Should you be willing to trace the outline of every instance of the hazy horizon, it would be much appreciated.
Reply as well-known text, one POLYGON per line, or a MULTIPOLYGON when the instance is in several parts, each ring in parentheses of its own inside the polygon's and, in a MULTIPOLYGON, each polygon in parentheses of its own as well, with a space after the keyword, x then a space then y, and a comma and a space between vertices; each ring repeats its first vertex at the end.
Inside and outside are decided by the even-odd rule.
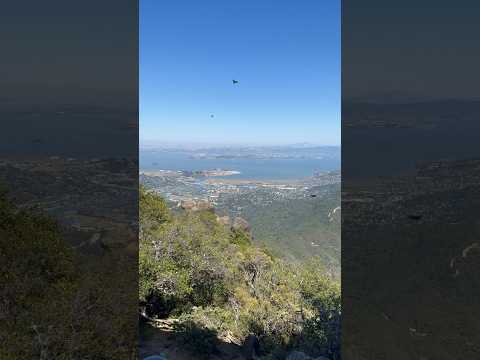
POLYGON ((206 142, 184 141, 169 141, 141 140, 139 146, 140 150, 159 148, 216 148, 214 147, 223 148, 257 147, 259 148, 264 147, 268 148, 281 147, 328 147, 336 147, 340 148, 342 144, 327 144, 306 142, 271 143, 233 142, 206 142))

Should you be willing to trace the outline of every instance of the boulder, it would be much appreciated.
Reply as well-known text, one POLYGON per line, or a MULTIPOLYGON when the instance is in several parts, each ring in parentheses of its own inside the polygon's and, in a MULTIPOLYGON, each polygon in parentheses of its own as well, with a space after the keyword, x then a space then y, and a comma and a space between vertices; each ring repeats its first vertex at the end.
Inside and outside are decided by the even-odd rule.
POLYGON ((180 202, 180 207, 185 210, 193 210, 195 206, 195 202, 192 200, 185 200, 180 202))

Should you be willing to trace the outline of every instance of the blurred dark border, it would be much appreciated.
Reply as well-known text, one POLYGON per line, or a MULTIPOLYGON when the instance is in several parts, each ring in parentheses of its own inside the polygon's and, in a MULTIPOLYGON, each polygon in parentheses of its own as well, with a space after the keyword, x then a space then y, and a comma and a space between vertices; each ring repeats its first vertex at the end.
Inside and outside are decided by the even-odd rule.
POLYGON ((0 135, 0 184, 2 191, 0 198, 0 261, 2 265, 0 299, 0 359, 74 359, 136 359, 138 328, 138 25, 138 0, 70 1, 49 0, 45 2, 21 0, 5 3, 0 14, 2 57, 0 92, 0 113, 2 120, 0 135))
POLYGON ((342 8, 342 326, 342 354, 345 359, 480 359, 480 249, 478 212, 480 208, 480 147, 477 140, 480 128, 479 70, 480 52, 476 38, 480 31, 479 4, 473 0, 456 4, 445 1, 408 1, 386 2, 370 0, 360 2, 344 0, 342 8))

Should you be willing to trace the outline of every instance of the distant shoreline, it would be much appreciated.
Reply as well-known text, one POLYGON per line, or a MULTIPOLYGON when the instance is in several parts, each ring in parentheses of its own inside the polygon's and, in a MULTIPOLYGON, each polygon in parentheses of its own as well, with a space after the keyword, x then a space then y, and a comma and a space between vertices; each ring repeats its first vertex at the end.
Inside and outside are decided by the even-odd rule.
MULTIPOLYGON (((292 179, 235 179, 223 178, 223 176, 230 176, 228 175, 212 175, 210 176, 205 176, 205 182, 211 184, 216 184, 221 183, 235 185, 246 185, 250 184, 263 185, 273 184, 277 185, 284 184, 301 183, 304 178, 292 179)), ((138 175, 153 176, 170 176, 174 177, 185 176, 182 171, 170 170, 162 170, 146 171, 140 170, 138 175)), ((236 171, 231 171, 232 175, 240 174, 240 172, 236 171)))
POLYGON ((176 178, 181 177, 189 178, 203 181, 209 184, 221 184, 221 183, 229 185, 262 185, 301 184, 308 179, 323 175, 335 174, 338 170, 326 171, 307 176, 301 176, 294 178, 257 178, 253 177, 249 178, 236 178, 235 176, 243 173, 235 170, 222 170, 224 169, 191 171, 187 170, 173 170, 159 169, 157 170, 139 170, 139 175, 151 176, 152 177, 159 176, 176 178), (234 178, 229 178, 231 176, 234 178))
POLYGON ((300 178, 298 179, 264 179, 260 180, 254 179, 210 179, 206 180, 207 183, 214 184, 222 183, 236 185, 247 185, 252 184, 261 185, 276 184, 274 185, 286 184, 299 183, 303 180, 300 178))
POLYGON ((188 171, 186 170, 166 170, 160 169, 158 170, 150 170, 152 171, 144 170, 140 170, 138 174, 143 174, 149 176, 157 176, 161 175, 166 176, 175 176, 196 177, 203 177, 207 178, 212 177, 220 177, 238 175, 242 173, 240 171, 219 169, 211 170, 188 171))

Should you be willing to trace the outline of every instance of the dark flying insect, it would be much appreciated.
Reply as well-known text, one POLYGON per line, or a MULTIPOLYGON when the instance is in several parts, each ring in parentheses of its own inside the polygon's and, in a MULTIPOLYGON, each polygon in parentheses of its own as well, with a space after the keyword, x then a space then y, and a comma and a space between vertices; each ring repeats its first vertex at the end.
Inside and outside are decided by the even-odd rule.
POLYGON ((314 198, 318 195, 315 194, 311 194, 310 197, 314 198))
POLYGON ((235 80, 232 80, 233 84, 236 84, 240 81, 235 80))

